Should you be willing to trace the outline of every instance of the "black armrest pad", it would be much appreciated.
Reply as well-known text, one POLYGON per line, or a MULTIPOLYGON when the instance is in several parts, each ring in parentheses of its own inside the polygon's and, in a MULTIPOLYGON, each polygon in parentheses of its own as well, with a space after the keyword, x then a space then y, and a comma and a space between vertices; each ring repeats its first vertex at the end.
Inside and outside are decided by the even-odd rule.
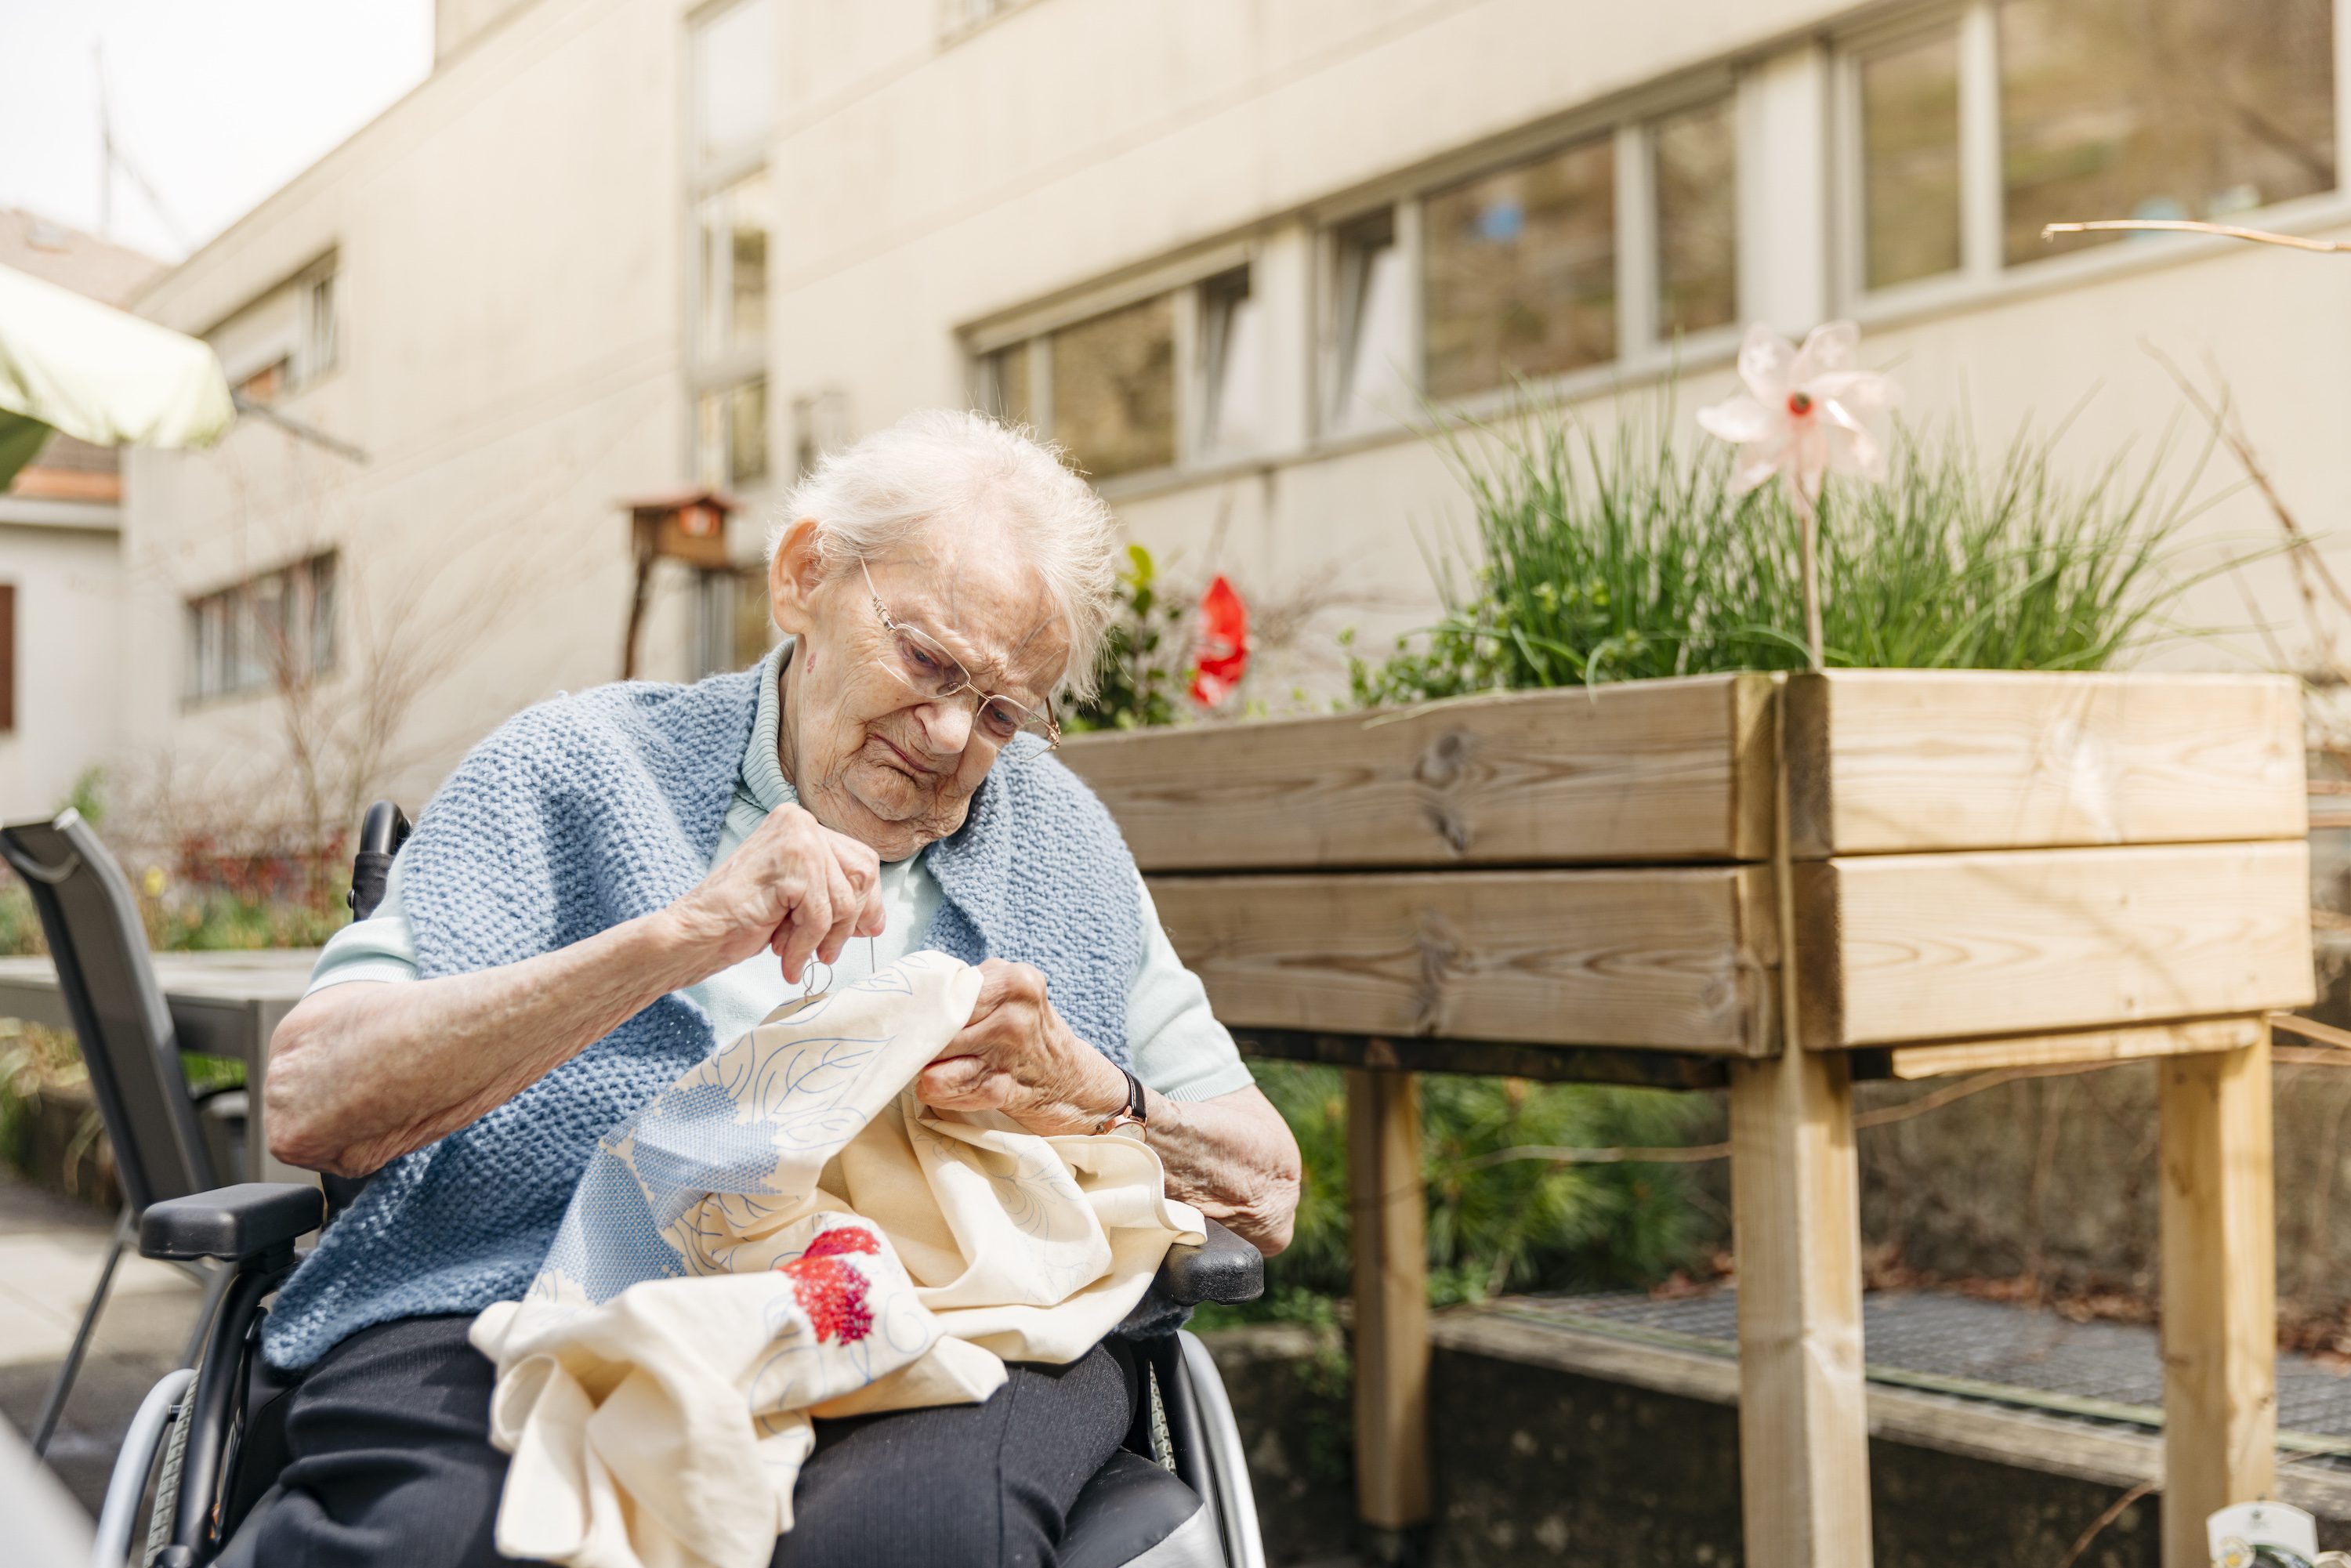
POLYGON ((1207 1302, 1233 1305, 1254 1301, 1264 1290, 1264 1259, 1255 1247, 1213 1219, 1207 1219, 1206 1242, 1199 1247, 1176 1246, 1168 1250, 1153 1284, 1152 1294, 1178 1306, 1187 1307, 1207 1302))
POLYGON ((145 1257, 172 1260, 213 1259, 235 1262, 290 1243, 323 1224, 325 1197, 318 1187, 307 1185, 246 1183, 151 1204, 140 1219, 140 1251, 145 1257))

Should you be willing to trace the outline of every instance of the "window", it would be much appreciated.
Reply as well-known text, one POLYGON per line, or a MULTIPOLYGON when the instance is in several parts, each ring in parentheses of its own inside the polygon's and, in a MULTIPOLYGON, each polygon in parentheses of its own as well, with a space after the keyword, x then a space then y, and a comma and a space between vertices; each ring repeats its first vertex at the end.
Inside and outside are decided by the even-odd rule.
POLYGON ((767 327, 768 236, 774 225, 769 180, 763 170, 726 187, 703 203, 698 222, 700 250, 699 277, 702 314, 700 353, 706 359, 764 347, 767 327))
POLYGON ((336 654, 335 617, 337 556, 329 551, 185 602, 183 699, 190 703, 263 690, 323 674, 333 668, 336 654))
POLYGON ((707 570, 698 573, 697 662, 703 674, 745 669, 759 660, 773 643, 777 634, 770 621, 766 565, 760 562, 724 570, 707 570))
POLYGON ((291 385, 290 361, 282 357, 246 374, 235 387, 235 392, 252 402, 266 404, 274 402, 291 385))
POLYGON ((1332 369, 1329 415, 1334 429, 1353 429, 1402 417, 1411 408, 1412 294, 1407 253, 1399 241, 1396 213, 1391 207, 1335 229, 1332 237, 1332 369))
POLYGON ((735 4, 697 19, 692 26, 691 46, 693 156, 697 167, 758 154, 774 121, 776 86, 780 68, 771 0, 739 0, 735 4))
POLYGON ((1030 389, 1031 344, 1021 341, 989 354, 984 361, 983 405, 1000 421, 1016 425, 1036 425, 1037 410, 1030 389))
POLYGON ((1202 445, 1208 454, 1226 455, 1249 451, 1267 426, 1267 346, 1263 306, 1252 296, 1250 268, 1244 265, 1199 284, 1202 410, 1202 445))
POLYGON ((1667 338, 1734 323, 1738 311, 1735 116, 1728 97, 1655 122, 1650 129, 1651 172, 1656 216, 1656 319, 1661 335, 1667 338))
POLYGON ((313 382, 334 369, 338 360, 339 340, 336 301, 337 276, 331 267, 315 274, 304 284, 305 328, 302 381, 313 382))
POLYGON ((2071 236, 2054 246, 2039 236, 2046 222, 2118 217, 2218 219, 2336 187, 2332 0, 2147 0, 2130 5, 2009 0, 1998 11, 2004 259, 2011 265, 2037 259, 2057 249, 2124 238, 2119 235, 2071 236))
POLYGON ((1604 136, 1436 193, 1426 200, 1424 219, 1425 383, 1430 395, 1450 397, 1506 386, 1518 378, 1558 373, 1614 359, 1617 348, 1613 140, 1604 136))
POLYGON ((16 728, 16 584, 0 582, 0 734, 12 733, 16 728))
POLYGON ((837 387, 795 397, 790 404, 795 479, 807 476, 827 453, 848 444, 851 438, 847 394, 837 387))
POLYGON ((1071 452, 1079 465, 1095 480, 1175 464, 1176 457, 1175 320, 1175 296, 1166 293, 1054 331, 1050 340, 1051 434, 1071 452))
POLYGON ((2338 189, 2333 0, 1968 0, 1952 23, 1864 48, 1850 57, 1850 118, 1857 132, 1850 191, 1859 209, 1853 259, 1865 289, 1957 274, 1985 282, 2004 268, 2134 236, 2111 233, 2042 239, 2049 222, 2120 218, 2220 219, 2338 189))
POLYGON ((336 660, 336 579, 338 558, 332 551, 312 559, 308 563, 308 657, 314 671, 333 669, 336 660))
POLYGON ((1961 266, 1959 50, 1957 28, 1946 28, 1865 57, 1859 64, 1864 276, 1868 287, 1876 288, 1956 270, 1961 266))
POLYGON ((693 254, 687 265, 695 295, 685 333, 689 380, 694 395, 691 447, 698 483, 730 488, 759 484, 770 474, 767 350, 769 256, 777 226, 773 189, 763 162, 776 111, 776 89, 781 68, 772 0, 738 0, 721 8, 706 10, 689 23, 689 187, 693 254))
POLYGON ((340 356, 338 257, 330 253, 246 305, 206 334, 236 392, 254 403, 268 403, 303 390, 336 369, 340 356))
POLYGON ((697 468, 699 482, 715 487, 743 486, 766 478, 769 469, 767 382, 761 376, 724 390, 703 393, 696 404, 697 468))
POLYGON ((732 626, 733 637, 729 662, 725 668, 743 670, 762 657, 774 643, 778 634, 772 624, 767 569, 764 564, 748 566, 719 579, 726 583, 733 604, 732 626))

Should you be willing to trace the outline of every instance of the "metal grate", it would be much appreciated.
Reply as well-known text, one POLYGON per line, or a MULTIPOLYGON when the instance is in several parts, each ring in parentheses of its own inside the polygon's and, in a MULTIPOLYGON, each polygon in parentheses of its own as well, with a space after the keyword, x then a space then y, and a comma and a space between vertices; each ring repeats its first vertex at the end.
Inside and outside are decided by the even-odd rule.
MULTIPOLYGON (((1874 1291, 1864 1300, 1865 1354, 1872 1381, 2054 1410, 2089 1419, 2159 1427, 2163 1372, 2157 1331, 2151 1326, 2097 1322, 2076 1323, 2048 1311, 1937 1291, 1874 1291)), ((1736 1290, 1669 1300, 1637 1294, 1514 1297, 1505 1309, 1517 1317, 1719 1355, 1736 1356, 1736 1290)), ((2277 1364, 2281 1448, 2351 1455, 2351 1376, 2299 1354, 2280 1353, 2277 1364)))

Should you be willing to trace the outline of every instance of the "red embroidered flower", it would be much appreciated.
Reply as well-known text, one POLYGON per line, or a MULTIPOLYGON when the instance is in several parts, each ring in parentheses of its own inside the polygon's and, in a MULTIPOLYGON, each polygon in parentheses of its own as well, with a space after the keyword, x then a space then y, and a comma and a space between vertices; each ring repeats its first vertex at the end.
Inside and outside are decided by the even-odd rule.
POLYGON ((872 1328, 872 1313, 867 1298, 868 1281, 862 1272, 842 1259, 844 1254, 879 1254, 879 1242, 871 1231, 852 1225, 826 1230, 814 1238, 800 1257, 776 1267, 792 1280, 795 1300, 815 1328, 821 1342, 856 1343, 868 1335, 872 1328))
POLYGON ((852 1253, 876 1255, 880 1250, 878 1240, 871 1231, 858 1226, 841 1226, 821 1232, 810 1242, 803 1254, 803 1258, 822 1258, 852 1253))

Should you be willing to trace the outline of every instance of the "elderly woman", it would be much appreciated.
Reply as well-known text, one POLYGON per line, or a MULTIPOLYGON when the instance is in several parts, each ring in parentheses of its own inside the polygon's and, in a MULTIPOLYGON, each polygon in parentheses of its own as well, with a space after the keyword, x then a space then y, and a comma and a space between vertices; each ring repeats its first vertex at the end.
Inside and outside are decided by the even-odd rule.
MULTIPOLYGON (((1095 496, 1047 450, 974 414, 924 413, 830 458, 797 490, 769 548, 770 612, 788 639, 756 669, 685 686, 607 686, 525 711, 475 749, 436 797, 394 867, 383 907, 329 943, 308 994, 277 1030, 265 1093, 273 1152, 297 1166, 373 1179, 282 1291, 265 1334, 268 1361, 298 1377, 283 1412, 289 1464, 227 1553, 241 1565, 486 1563, 506 1460, 486 1439, 491 1367, 465 1340, 473 1313, 521 1293, 543 1258, 595 1140, 694 1062, 801 991, 817 960, 848 979, 925 946, 980 965, 985 980, 973 1018, 915 1085, 934 1108, 1002 1111, 1036 1134, 1089 1133, 1137 1121, 1179 1196, 1272 1253, 1287 1242, 1301 1176, 1297 1147, 1170 947, 1119 832, 1095 798, 1054 759, 1054 694, 1089 686, 1114 590, 1110 518, 1095 496)), ((1133 1363, 1113 1341, 1065 1367, 1019 1366, 987 1403, 820 1423, 778 1563, 1050 1563, 1076 1492, 1119 1445, 1137 1399, 1133 1363)))

